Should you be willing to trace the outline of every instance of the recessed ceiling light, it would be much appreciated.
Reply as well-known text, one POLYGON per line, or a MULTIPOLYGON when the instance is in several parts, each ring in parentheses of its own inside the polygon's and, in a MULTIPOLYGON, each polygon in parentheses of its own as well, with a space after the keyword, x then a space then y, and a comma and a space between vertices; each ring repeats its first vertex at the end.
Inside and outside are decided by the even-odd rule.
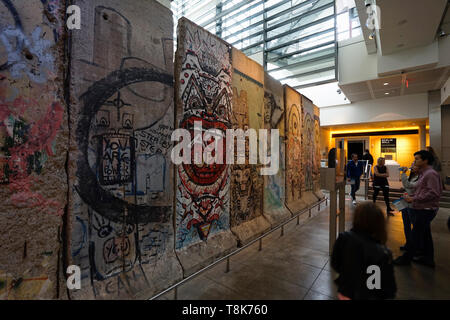
POLYGON ((389 83, 387 82, 385 82, 384 85, 385 86, 389 85, 389 83))
POLYGON ((391 93, 387 92, 386 91, 385 95, 389 95, 391 93))

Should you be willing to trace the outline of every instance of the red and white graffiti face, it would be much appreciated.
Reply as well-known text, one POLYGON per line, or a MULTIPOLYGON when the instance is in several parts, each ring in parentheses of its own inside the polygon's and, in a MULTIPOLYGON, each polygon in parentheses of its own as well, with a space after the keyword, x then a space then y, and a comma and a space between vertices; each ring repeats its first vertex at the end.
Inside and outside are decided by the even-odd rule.
MULTIPOLYGON (((227 129, 231 128, 230 118, 231 114, 231 74, 229 69, 221 67, 215 74, 211 73, 214 68, 209 68, 200 62, 196 54, 189 50, 183 64, 180 82, 181 97, 183 105, 183 117, 179 127, 190 131, 191 141, 195 138, 194 122, 200 121, 204 130, 214 129, 222 131, 224 138, 227 129)), ((218 221, 225 213, 225 204, 229 202, 229 165, 218 163, 207 164, 203 163, 192 164, 184 163, 178 167, 179 184, 181 207, 182 225, 188 232, 194 228, 198 231, 198 237, 202 240, 206 240, 211 230, 213 223, 218 221)), ((225 152, 222 147, 223 154, 217 155, 222 159, 226 158, 225 152)), ((193 160, 195 149, 191 148, 191 156, 193 160)), ((226 145, 226 138, 222 142, 226 145)), ((211 64, 217 66, 216 62, 211 64)), ((213 142, 208 140, 207 144, 213 142)))

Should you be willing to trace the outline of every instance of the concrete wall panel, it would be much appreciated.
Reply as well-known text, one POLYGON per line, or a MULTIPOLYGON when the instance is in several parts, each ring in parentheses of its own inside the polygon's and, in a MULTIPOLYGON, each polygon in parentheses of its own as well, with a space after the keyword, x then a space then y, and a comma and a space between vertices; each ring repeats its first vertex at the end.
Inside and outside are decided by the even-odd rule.
POLYGON ((170 159, 171 135, 174 127, 173 78, 173 31, 172 12, 155 1, 138 0, 132 2, 103 0, 87 1, 80 0, 73 3, 81 7, 82 23, 81 30, 72 33, 71 70, 71 156, 69 168, 71 182, 70 197, 70 232, 67 263, 79 265, 82 270, 82 289, 71 293, 72 298, 120 299, 147 298, 167 287, 182 277, 182 270, 174 251, 173 204, 173 167, 170 159))
MULTIPOLYGON (((259 174, 261 165, 249 164, 249 144, 246 143, 246 164, 235 164, 231 166, 231 230, 238 238, 240 244, 244 244, 271 228, 269 222, 262 216, 263 206, 263 176, 259 174)), ((232 53, 233 74, 232 78, 233 94, 233 116, 231 120, 233 129, 243 129, 241 130, 254 129, 259 136, 259 129, 263 129, 264 125, 263 117, 264 113, 264 71, 262 66, 249 58, 237 49, 233 48, 232 53)), ((255 146, 257 151, 260 146, 255 146)), ((235 160, 237 160, 237 154, 235 154, 235 160)))
MULTIPOLYGON (((214 129, 224 132, 232 126, 232 77, 231 46, 183 17, 178 23, 178 42, 175 63, 176 121, 177 127, 188 130, 194 138, 194 122, 201 122, 203 130, 214 129)), ((230 174, 231 166, 224 164, 197 164, 193 163, 178 165, 176 169, 176 239, 175 245, 177 253, 186 274, 192 273, 200 267, 233 250, 237 245, 236 239, 230 230, 230 189, 231 179, 230 174)), ((189 153, 194 154, 194 146, 189 153)))
POLYGON ((64 40, 63 19, 65 10, 63 1, 54 0, 45 2, 36 0, 24 1, 0 1, 0 227, 0 299, 56 299, 65 297, 65 292, 60 287, 62 245, 61 234, 67 197, 67 178, 65 168, 68 146, 67 114, 64 99, 63 85, 64 73, 64 40))
POLYGON ((280 82, 279 82, 265 73, 264 78, 264 127, 269 130, 275 129, 279 130, 280 141, 279 143, 280 167, 277 174, 264 177, 264 215, 273 227, 290 218, 291 214, 286 207, 285 203, 286 193, 286 171, 285 160, 286 156, 285 131, 285 117, 286 111, 284 101, 284 89, 280 82))

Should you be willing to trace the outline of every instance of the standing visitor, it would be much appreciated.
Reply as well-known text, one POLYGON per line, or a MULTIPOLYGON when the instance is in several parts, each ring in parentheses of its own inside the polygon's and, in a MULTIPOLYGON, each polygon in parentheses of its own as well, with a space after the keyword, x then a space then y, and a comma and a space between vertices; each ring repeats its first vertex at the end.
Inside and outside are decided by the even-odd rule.
MULTIPOLYGON (((363 160, 367 160, 369 165, 371 166, 371 169, 373 166, 374 160, 372 155, 370 153, 368 149, 365 149, 362 159, 363 160)), ((372 173, 372 169, 370 171, 370 175, 371 179, 373 177, 372 173)))
POLYGON ((397 290, 396 285, 391 251, 385 245, 387 239, 386 222, 382 211, 378 206, 370 202, 364 202, 355 208, 353 223, 353 228, 347 232, 341 233, 335 243, 332 254, 331 261, 331 266, 340 275, 335 281, 338 287, 338 296, 340 300, 370 300, 393 299, 397 290), (368 266, 377 266, 380 271, 380 281, 379 288, 369 288, 367 283, 370 275, 368 272, 368 266))
POLYGON ((353 155, 352 153, 352 160, 348 163, 347 168, 347 177, 348 181, 351 185, 351 196, 353 200, 353 204, 356 205, 356 192, 359 190, 360 186, 360 178, 364 171, 363 165, 362 162, 358 162, 358 155, 354 153, 353 155))
POLYGON ((373 202, 376 203, 377 197, 381 189, 383 193, 384 198, 387 210, 387 216, 393 216, 395 215, 391 212, 395 211, 390 207, 389 192, 389 185, 388 181, 389 173, 387 168, 385 165, 385 158, 380 157, 377 161, 377 165, 374 168, 374 175, 373 186, 374 190, 373 197, 373 202))
MULTIPOLYGON (((409 195, 413 195, 415 191, 416 185, 419 178, 418 174, 419 168, 412 163, 411 170, 409 177, 407 177, 406 172, 408 168, 402 166, 401 180, 406 193, 409 195)), ((408 209, 413 206, 409 202, 407 207, 401 210, 405 236, 406 242, 400 249, 406 251, 411 245, 411 225, 413 221, 412 217, 408 209)))
POLYGON ((395 260, 395 265, 409 265, 411 261, 431 267, 435 267, 434 258, 434 249, 431 231, 431 223, 438 211, 439 207, 439 202, 442 192, 442 183, 439 175, 432 167, 434 160, 434 156, 428 151, 422 150, 415 153, 415 164, 419 169, 419 180, 417 181, 416 188, 414 195, 409 195, 405 196, 405 200, 413 205, 410 210, 413 216, 413 226, 411 238, 411 246, 406 253, 395 260), (421 241, 423 241, 423 255, 417 256, 421 241))

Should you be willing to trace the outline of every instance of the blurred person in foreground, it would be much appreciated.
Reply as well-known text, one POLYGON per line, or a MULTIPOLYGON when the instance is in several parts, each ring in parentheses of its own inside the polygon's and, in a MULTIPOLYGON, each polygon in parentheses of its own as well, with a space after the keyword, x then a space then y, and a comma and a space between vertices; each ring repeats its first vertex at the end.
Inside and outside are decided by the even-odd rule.
POLYGON ((335 281, 338 287, 338 298, 341 300, 373 300, 394 299, 397 290, 394 273, 392 254, 385 244, 387 240, 386 221, 383 212, 375 203, 369 202, 364 202, 356 206, 354 214, 353 224, 353 228, 349 231, 340 234, 334 246, 331 261, 331 266, 340 275, 335 281), (368 285, 368 279, 371 275, 368 268, 372 266, 377 266, 380 271, 380 287, 376 288, 370 289, 368 285))
POLYGON ((431 223, 437 214, 439 207, 439 201, 443 190, 440 175, 433 169, 434 157, 429 151, 421 150, 414 154, 415 160, 415 164, 419 169, 419 179, 417 182, 414 195, 406 195, 404 198, 407 202, 412 204, 412 208, 409 209, 413 218, 413 227, 411 237, 411 246, 405 254, 397 258, 394 262, 397 265, 409 265, 411 261, 430 267, 434 268, 435 264, 434 259, 434 249, 431 231, 431 223), (423 255, 417 253, 423 243, 423 255))

